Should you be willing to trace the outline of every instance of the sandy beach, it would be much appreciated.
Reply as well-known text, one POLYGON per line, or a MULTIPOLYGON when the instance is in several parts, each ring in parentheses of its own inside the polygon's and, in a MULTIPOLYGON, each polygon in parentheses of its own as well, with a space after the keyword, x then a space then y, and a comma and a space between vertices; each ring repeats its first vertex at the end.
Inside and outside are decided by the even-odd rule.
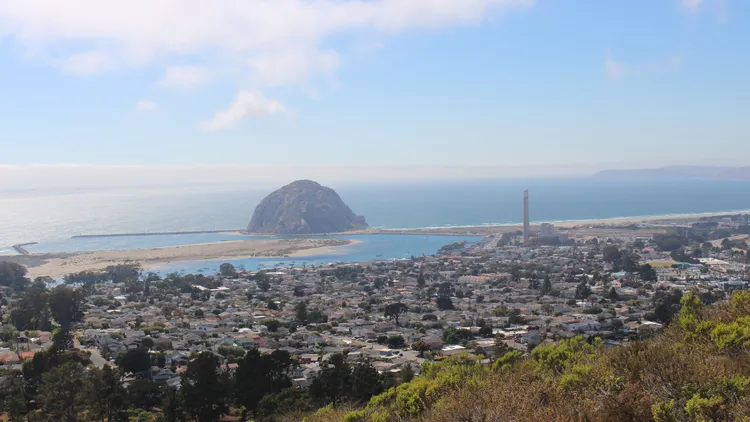
POLYGON ((61 277, 67 274, 88 270, 99 270, 111 265, 130 260, 141 263, 146 269, 153 265, 177 262, 249 258, 258 257, 293 257, 322 255, 340 252, 339 248, 355 244, 360 242, 344 239, 271 239, 267 240, 242 240, 149 249, 121 250, 107 250, 87 252, 0 256, 0 260, 16 262, 27 267, 29 277, 33 278, 39 276, 61 277))
MULTIPOLYGON (((531 221, 531 230, 538 230, 541 223, 553 223, 556 228, 574 232, 584 231, 618 230, 630 225, 637 224, 642 226, 640 231, 653 233, 662 232, 668 227, 683 225, 687 225, 698 220, 703 217, 715 217, 750 213, 747 211, 730 211, 695 214, 686 214, 620 217, 601 219, 554 221, 531 221)), ((486 236, 518 231, 523 229, 522 224, 518 223, 492 224, 472 226, 431 227, 407 229, 383 229, 373 228, 343 233, 351 235, 376 234, 431 235, 460 236, 472 235, 477 236, 486 236)))

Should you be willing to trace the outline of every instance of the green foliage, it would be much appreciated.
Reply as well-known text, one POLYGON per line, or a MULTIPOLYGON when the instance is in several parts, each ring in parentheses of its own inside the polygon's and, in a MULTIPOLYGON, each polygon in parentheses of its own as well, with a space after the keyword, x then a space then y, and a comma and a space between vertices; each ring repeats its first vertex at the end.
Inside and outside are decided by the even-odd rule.
POLYGON ((196 359, 190 362, 181 382, 181 389, 186 409, 200 420, 208 422, 217 421, 228 411, 229 392, 228 390, 229 382, 227 373, 221 369, 219 360, 213 353, 203 352, 196 359))
MULTIPOLYGON (((450 391, 460 388, 472 389, 478 387, 489 373, 489 369, 479 364, 476 360, 465 355, 457 355, 438 363, 423 363, 422 375, 376 396, 372 397, 364 410, 370 417, 372 421, 383 420, 383 415, 389 415, 397 419, 418 418, 434 404, 450 391)), ((362 413, 357 412, 356 417, 363 418, 362 413)))
POLYGON ((446 295, 443 295, 439 296, 436 302, 437 306, 440 310, 450 310, 454 309, 454 306, 450 297, 446 295))
POLYGON ((705 398, 697 393, 685 404, 685 412, 697 422, 707 422, 721 419, 720 414, 721 406, 724 401, 722 397, 717 396, 705 398))
POLYGON ((76 420, 78 412, 83 409, 84 374, 84 370, 81 365, 73 362, 69 362, 44 374, 42 387, 39 391, 38 397, 43 413, 48 416, 51 420, 76 420))
POLYGON ((24 266, 14 263, 2 261, 4 262, 0 262, 0 286, 8 287, 18 292, 23 291, 29 283, 29 281, 26 277, 27 270, 24 266))
POLYGON ((750 316, 740 318, 733 322, 726 324, 722 323, 716 324, 710 333, 710 337, 721 352, 737 352, 750 346, 750 316))
POLYGON ((312 401, 308 392, 300 389, 289 388, 275 394, 270 394, 263 397, 258 406, 257 414, 259 418, 268 418, 273 417, 273 415, 290 413, 295 412, 304 412, 312 410, 314 407, 312 401))
POLYGON ((68 286, 60 285, 50 291, 48 297, 48 303, 51 314, 63 328, 68 329, 71 327, 72 323, 81 321, 84 315, 82 309, 84 299, 81 290, 74 289, 68 286))
POLYGON ((453 345, 460 344, 464 344, 470 340, 474 339, 474 336, 470 330, 466 329, 457 329, 453 327, 449 327, 443 331, 443 339, 444 343, 453 345))
POLYGON ((701 306, 701 303, 699 298, 691 292, 686 293, 679 302, 682 306, 679 315, 679 319, 680 325, 685 332, 686 338, 694 336, 699 323, 698 315, 697 313, 701 306))
POLYGON ((505 371, 509 369, 516 363, 521 360, 522 356, 523 356, 522 352, 513 350, 515 351, 509 351, 503 354, 503 355, 496 359, 492 366, 492 371, 505 371))
POLYGON ((224 263, 220 265, 219 270, 219 274, 224 277, 230 278, 234 278, 238 275, 236 269, 234 265, 230 263, 224 263))
POLYGON ((331 356, 313 382, 310 388, 310 393, 313 398, 323 403, 330 403, 336 406, 342 398, 347 396, 350 391, 351 383, 351 369, 345 358, 342 354, 336 353, 331 356))
POLYGON ((11 323, 19 330, 48 330, 51 328, 50 323, 50 312, 48 304, 48 299, 49 295, 44 284, 36 283, 26 288, 21 298, 15 305, 11 311, 10 316, 11 323))
POLYGON ((576 299, 584 299, 588 298, 591 294, 591 290, 586 280, 582 280, 577 286, 575 295, 576 299))
POLYGON ((659 401, 654 404, 651 408, 652 416, 655 422, 678 422, 678 419, 675 415, 674 409, 675 405, 675 400, 671 400, 667 401, 659 401))
POLYGON ((278 350, 268 354, 262 354, 255 348, 246 353, 242 359, 238 361, 238 366, 235 372, 235 382, 236 386, 234 399, 237 406, 256 412, 259 404, 265 396, 276 394, 292 386, 290 374, 296 366, 296 361, 292 360, 288 352, 278 350))
POLYGON ((400 316, 408 312, 408 308, 405 304, 401 303, 394 303, 386 306, 385 309, 384 316, 389 319, 393 319, 396 325, 400 326, 399 320, 400 316))
POLYGON ((403 336, 399 335, 393 335, 388 337, 387 342, 389 348, 396 349, 401 349, 405 347, 406 343, 406 342, 403 336))
POLYGON ((241 358, 245 355, 246 351, 244 348, 238 346, 234 346, 220 345, 217 352, 226 358, 232 356, 236 358, 241 358))
POLYGON ((531 355, 540 370, 561 374, 568 368, 577 363, 594 357, 598 347, 587 343, 581 336, 567 340, 563 340, 558 344, 544 344, 534 348, 531 355))
POLYGON ((120 366, 124 372, 128 372, 136 374, 148 371, 151 366, 150 354, 145 350, 140 348, 138 349, 128 350, 126 353, 118 358, 118 366, 120 366))
POLYGON ((568 391, 582 391, 587 383, 590 379, 592 370, 591 366, 583 364, 575 364, 571 369, 560 377, 559 383, 561 388, 568 391))

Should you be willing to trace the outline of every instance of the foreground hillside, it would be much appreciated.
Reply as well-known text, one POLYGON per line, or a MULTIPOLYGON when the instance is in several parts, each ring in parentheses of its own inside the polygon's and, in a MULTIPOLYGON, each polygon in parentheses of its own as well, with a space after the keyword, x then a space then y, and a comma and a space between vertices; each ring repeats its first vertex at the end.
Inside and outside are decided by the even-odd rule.
MULTIPOLYGON (((523 359, 518 352, 508 351, 490 367, 480 365, 474 357, 460 356, 438 363, 426 363, 421 376, 372 398, 366 406, 358 409, 324 408, 306 418, 306 422, 329 421, 397 421, 410 420, 449 421, 655 421, 750 421, 750 292, 737 292, 730 301, 711 306, 703 306, 696 296, 689 293, 683 297, 679 318, 658 337, 609 350, 596 341, 590 344, 579 338, 564 341, 557 345, 542 345, 533 350, 530 357, 523 359)), ((291 420, 298 420, 302 415, 290 415, 291 420)))

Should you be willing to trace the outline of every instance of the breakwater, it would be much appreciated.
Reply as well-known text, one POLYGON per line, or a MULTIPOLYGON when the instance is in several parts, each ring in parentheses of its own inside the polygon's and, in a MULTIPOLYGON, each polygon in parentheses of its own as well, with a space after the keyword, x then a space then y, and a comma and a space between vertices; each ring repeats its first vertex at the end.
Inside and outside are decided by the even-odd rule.
POLYGON ((154 236, 176 235, 197 234, 222 233, 240 232, 245 229, 227 229, 225 230, 212 230, 190 231, 161 232, 126 233, 106 234, 88 234, 71 236, 71 238, 95 238, 118 237, 154 236))
POLYGON ((30 255, 30 253, 23 247, 25 246, 34 245, 38 243, 39 242, 28 242, 30 243, 17 244, 12 246, 13 249, 18 253, 22 255, 30 255))

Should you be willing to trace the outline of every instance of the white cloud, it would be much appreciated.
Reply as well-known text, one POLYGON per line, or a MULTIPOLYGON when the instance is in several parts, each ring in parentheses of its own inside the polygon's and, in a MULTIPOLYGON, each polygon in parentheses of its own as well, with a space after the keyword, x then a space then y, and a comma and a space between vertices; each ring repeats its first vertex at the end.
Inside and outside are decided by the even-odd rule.
POLYGON ((211 76, 210 70, 205 67, 195 66, 170 66, 165 69, 164 76, 158 83, 160 85, 165 87, 180 88, 192 88, 206 83, 210 80, 211 76))
POLYGON ((156 103, 152 101, 148 100, 141 100, 136 103, 135 108, 137 112, 142 113, 146 113, 155 111, 158 107, 156 103))
MULTIPOLYGON (((341 52, 330 48, 331 40, 350 37, 377 40, 409 31, 424 31, 464 25, 477 25, 494 12, 529 6, 536 0, 221 0, 141 0, 119 1, 87 0, 0 0, 0 41, 6 38, 45 60, 75 74, 89 74, 110 70, 157 66, 164 67, 163 77, 156 83, 161 86, 186 89, 220 79, 239 88, 296 85, 308 88, 314 77, 333 75, 343 61, 341 52)), ((241 92, 234 105, 200 126, 210 129, 225 128, 243 117, 261 114, 283 110, 280 103, 263 99, 262 95, 241 92)))
MULTIPOLYGON (((169 65, 189 59, 195 65, 228 68, 228 73, 251 72, 256 79, 272 84, 297 83, 316 73, 334 71, 340 61, 339 53, 326 48, 325 44, 332 38, 344 35, 381 36, 412 30, 438 29, 443 27, 479 24, 490 12, 531 5, 534 0, 226 0, 132 0, 127 2, 94 0, 1 0, 0 5, 0 33, 33 51, 40 51, 54 60, 72 60, 71 68, 85 73, 86 69, 103 70, 106 56, 110 67, 122 66, 169 65), (73 46, 102 52, 80 57, 66 57, 73 46), (270 68, 280 68, 279 76, 271 75, 270 68)), ((168 67, 162 82, 166 85, 191 85, 206 80, 193 71, 168 67)))
POLYGON ((231 105, 226 109, 217 111, 213 117, 209 120, 201 123, 199 126, 202 130, 213 131, 228 129, 234 126, 243 119, 254 117, 260 117, 274 114, 283 113, 287 110, 281 103, 275 100, 266 98, 262 93, 258 92, 240 91, 231 105))
POLYGON ((114 64, 112 60, 107 54, 96 51, 90 51, 92 52, 79 53, 71 55, 63 59, 58 61, 60 67, 67 72, 82 75, 90 75, 103 72, 112 68, 114 64))
POLYGON ((680 2, 682 7, 687 10, 693 12, 697 11, 704 2, 704 0, 681 0, 680 2))
POLYGON ((328 74, 338 69, 341 60, 339 54, 334 51, 298 50, 280 51, 258 57, 249 61, 249 65, 253 72, 255 81, 262 84, 273 86, 277 85, 300 84, 304 82, 308 75, 317 73, 328 74))

